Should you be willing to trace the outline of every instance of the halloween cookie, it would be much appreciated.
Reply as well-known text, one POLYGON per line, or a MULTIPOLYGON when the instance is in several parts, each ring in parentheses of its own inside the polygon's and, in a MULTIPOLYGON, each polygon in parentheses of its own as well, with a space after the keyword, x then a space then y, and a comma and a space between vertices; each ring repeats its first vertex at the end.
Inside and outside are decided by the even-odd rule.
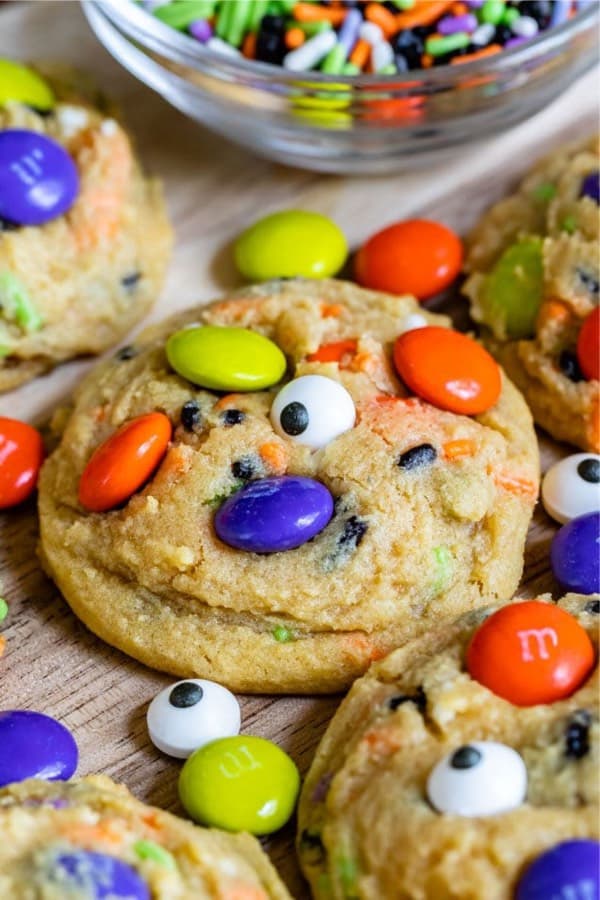
POLYGON ((526 404, 489 355, 471 339, 448 329, 448 319, 422 311, 413 299, 367 291, 340 281, 267 282, 205 307, 194 308, 143 333, 138 342, 92 372, 78 392, 59 447, 43 468, 39 487, 42 561, 77 615, 98 635, 149 665, 186 677, 210 678, 240 691, 330 692, 345 687, 375 659, 441 620, 516 590, 522 568, 524 540, 538 486, 537 445, 526 404))
POLYGON ((387 900, 540 900, 552 897, 597 897, 599 872, 598 777, 599 750, 597 640, 599 597, 570 594, 555 604, 546 597, 476 610, 394 651, 354 684, 326 732, 304 785, 299 808, 298 853, 315 898, 387 900))
POLYGON ((0 391, 8 390, 74 356, 99 353, 118 341, 147 312, 161 288, 171 245, 171 232, 158 182, 143 175, 127 132, 99 94, 82 89, 85 79, 74 73, 50 75, 47 79, 19 65, 0 60, 0 359, 0 391))
POLYGON ((515 193, 491 207, 470 235, 465 267, 469 275, 463 289, 470 300, 472 317, 481 324, 483 341, 524 394, 536 422, 556 438, 596 452, 600 447, 600 322, 598 310, 600 277, 599 234, 599 156, 597 139, 555 152, 537 164, 525 178, 515 193))
POLYGON ((0 827, 3 838, 0 854, 0 896, 14 900, 76 900, 95 898, 133 900, 289 900, 289 895, 255 838, 243 833, 233 834, 213 829, 199 828, 168 813, 139 802, 123 787, 102 776, 94 776, 68 782, 25 781, 0 790, 0 827))

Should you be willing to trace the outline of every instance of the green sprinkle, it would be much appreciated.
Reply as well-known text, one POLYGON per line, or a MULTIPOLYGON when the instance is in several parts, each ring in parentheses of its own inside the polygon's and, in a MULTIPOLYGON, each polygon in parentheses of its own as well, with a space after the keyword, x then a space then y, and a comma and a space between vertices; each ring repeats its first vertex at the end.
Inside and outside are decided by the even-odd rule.
POLYGON ((345 75, 352 76, 358 75, 361 71, 359 67, 354 64, 350 62, 346 62, 342 70, 341 74, 345 75))
POLYGON ((269 4, 269 0, 254 0, 250 13, 250 19, 249 17, 248 27, 250 31, 255 32, 259 29, 262 19, 266 13, 269 4))
POLYGON ((233 8, 233 12, 230 17, 228 30, 225 36, 225 40, 233 46, 238 47, 241 45, 245 32, 247 28, 252 10, 251 5, 251 0, 236 0, 236 2, 230 4, 233 8))
POLYGON ((425 47, 426 53, 434 57, 443 55, 468 46, 470 42, 470 37, 468 33, 464 32, 458 32, 456 33, 442 37, 428 38, 425 43, 425 47))
POLYGON ((452 569, 453 558, 449 548, 444 545, 433 548, 433 552, 437 571, 433 585, 433 589, 436 595, 446 588, 449 581, 452 569))
POLYGON ((577 224, 575 217, 572 215, 568 215, 561 224, 561 230, 569 234, 573 234, 576 230, 577 224))
POLYGON ((203 501, 203 505, 215 508, 221 505, 226 500, 242 488, 245 482, 241 480, 237 480, 230 489, 217 494, 207 500, 203 501))
POLYGON ((316 35, 325 31, 331 30, 333 26, 331 22, 327 20, 311 22, 294 22, 294 28, 300 28, 308 38, 316 35))
POLYGON ((170 870, 177 870, 177 865, 171 853, 159 845, 149 840, 139 840, 134 844, 133 849, 137 856, 142 860, 150 860, 157 863, 170 870))
POLYGON ((8 271, 0 273, 0 312, 7 318, 13 321, 26 332, 38 331, 42 325, 42 319, 32 303, 24 286, 8 271))
POLYGON ((353 900, 358 897, 356 884, 357 874, 357 867, 355 861, 348 857, 343 857, 337 860, 337 870, 339 878, 341 882, 345 900, 353 900))
POLYGON ((8 356, 11 353, 12 349, 10 346, 6 345, 0 345, 0 358, 8 356))
POLYGON ((517 19, 521 17, 521 13, 514 7, 510 7, 505 9, 502 16, 501 20, 501 24, 505 25, 510 27, 513 23, 517 19))
POLYGON ((390 63, 378 70, 377 74, 381 75, 394 74, 397 72, 397 67, 392 63, 390 63))
POLYGON ((407 10, 412 8, 415 4, 415 0, 392 0, 393 4, 398 8, 402 10, 407 10))
POLYGON ((275 640, 280 643, 285 643, 290 642, 295 640, 295 636, 291 630, 284 626, 277 626, 272 630, 272 635, 275 640))
POLYGON ((534 198, 541 201, 548 201, 554 198, 557 191, 556 187, 553 183, 547 182, 543 182, 536 186, 532 192, 534 198))
POLYGON ((486 1, 480 11, 480 22, 496 25, 499 24, 504 14, 505 8, 505 3, 501 0, 486 0, 486 1))
POLYGON ((330 74, 339 74, 343 69, 346 59, 346 52, 342 44, 336 43, 326 56, 321 66, 321 71, 330 74))
POLYGON ((187 28, 191 22, 197 19, 206 19, 213 15, 215 4, 215 0, 181 0, 178 2, 172 2, 158 7, 154 9, 152 14, 166 25, 178 30, 183 30, 187 28))
POLYGON ((226 35, 229 31, 232 20, 235 13, 235 2, 227 2, 221 5, 216 21, 215 30, 217 36, 224 40, 226 39, 226 35))
POLYGON ((330 896, 332 891, 331 884, 331 880, 329 874, 326 872, 321 872, 318 877, 318 889, 319 895, 330 896))
POLYGON ((4 621, 8 613, 8 606, 4 598, 0 598, 0 622, 4 621))

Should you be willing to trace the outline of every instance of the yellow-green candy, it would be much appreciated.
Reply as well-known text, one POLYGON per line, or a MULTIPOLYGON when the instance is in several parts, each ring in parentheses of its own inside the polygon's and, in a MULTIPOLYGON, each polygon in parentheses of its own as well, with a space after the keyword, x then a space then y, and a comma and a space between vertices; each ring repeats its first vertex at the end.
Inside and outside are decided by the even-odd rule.
POLYGON ((284 354, 271 340, 256 332, 241 328, 208 325, 181 330, 171 335, 167 342, 166 352, 169 363, 177 373, 198 386, 220 391, 254 391, 269 387, 281 380, 286 368, 286 360, 284 354))
POLYGON ((231 831, 248 831, 256 835, 269 834, 281 828, 292 815, 299 790, 300 779, 296 765, 286 753, 270 741, 254 736, 237 736, 215 740, 195 751, 184 764, 179 780, 179 793, 181 801, 189 815, 197 822, 231 831))
POLYGON ((236 264, 241 274, 251 281, 258 281, 286 277, 326 278, 336 274, 344 264, 348 253, 347 243, 343 233, 336 224, 326 217, 317 213, 298 210, 279 211, 261 219, 241 234, 236 241, 234 251, 236 264))
POLYGON ((485 323, 499 336, 520 339, 530 337, 534 332, 536 319, 543 296, 543 269, 542 242, 539 237, 532 236, 508 247, 497 261, 485 281, 482 294, 481 305, 485 323))
POLYGON ((34 71, 18 63, 4 59, 0 59, 0 107, 9 102, 18 102, 42 111, 51 110, 55 104, 55 98, 48 84, 34 71))

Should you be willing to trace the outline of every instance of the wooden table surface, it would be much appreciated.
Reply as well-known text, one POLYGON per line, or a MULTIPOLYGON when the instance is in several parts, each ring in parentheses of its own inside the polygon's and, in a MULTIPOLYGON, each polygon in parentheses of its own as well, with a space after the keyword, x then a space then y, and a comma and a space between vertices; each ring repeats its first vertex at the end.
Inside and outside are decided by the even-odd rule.
MULTIPOLYGON (((317 210, 337 220, 354 246, 392 220, 417 215, 441 220, 465 234, 484 208, 507 190, 532 159, 561 142, 591 132, 597 124, 595 97, 599 71, 590 72, 542 113, 500 138, 457 153, 456 160, 413 174, 371 178, 324 176, 287 168, 254 158, 193 124, 121 69, 94 39, 76 2, 25 3, 0 7, 0 56, 63 60, 86 67, 122 104, 147 167, 164 178, 168 203, 177 233, 176 247, 166 287, 150 319, 157 319, 174 310, 217 296, 237 283, 228 246, 238 231, 266 212, 291 206, 317 210)), ((0 577, 10 609, 4 628, 8 646, 0 664, 0 707, 36 709, 54 715, 74 732, 80 749, 79 775, 101 771, 124 783, 141 799, 181 814, 175 783, 182 764, 159 754, 148 741, 144 716, 149 700, 172 679, 149 670, 100 642, 77 621, 53 585, 41 573, 36 557, 37 526, 34 501, 0 516, 0 577)), ((317 743, 340 698, 306 698, 242 697, 243 731, 268 737, 282 745, 305 773, 317 743)), ((0 399, 0 413, 41 423, 92 363, 78 360, 0 399)), ((529 532, 521 594, 530 597, 544 590, 559 595, 548 565, 548 544, 556 528, 539 507, 529 532)), ((308 897, 293 855, 293 825, 289 825, 265 844, 296 899, 308 897)), ((540 436, 544 468, 569 449, 540 436)))

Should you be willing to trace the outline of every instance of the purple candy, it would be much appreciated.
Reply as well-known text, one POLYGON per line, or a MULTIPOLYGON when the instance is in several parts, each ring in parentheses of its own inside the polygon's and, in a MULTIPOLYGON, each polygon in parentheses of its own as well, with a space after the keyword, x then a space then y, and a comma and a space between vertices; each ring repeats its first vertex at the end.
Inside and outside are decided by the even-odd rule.
POLYGON ((92 900, 150 900, 150 890, 139 874, 130 865, 112 856, 85 850, 77 850, 71 853, 61 853, 54 862, 48 875, 49 880, 65 886, 69 892, 77 890, 83 893, 92 900))
POLYGON ((343 23, 338 34, 338 42, 344 49, 347 57, 349 56, 358 38, 358 33, 360 26, 363 21, 363 17, 358 9, 350 9, 347 13, 343 23))
POLYGON ((194 38, 203 43, 206 43, 213 35, 213 30, 210 24, 207 20, 199 19, 191 22, 188 28, 189 32, 194 38))
POLYGON ((448 35, 463 31, 470 33, 474 32, 478 26, 478 19, 472 14, 468 13, 460 16, 447 16, 443 18, 437 23, 436 30, 439 34, 448 35))
POLYGON ((565 590, 585 594, 600 592, 600 513, 593 512, 573 519, 559 530, 553 538, 550 551, 551 565, 555 578, 565 590))
POLYGON ((19 225, 40 225, 65 213, 73 205, 79 190, 79 179, 76 165, 63 147, 55 141, 41 134, 27 130, 9 129, 0 132, 0 218, 19 225))
POLYGON ((527 868, 518 885, 514 900, 563 900, 600 900, 599 874, 600 866, 600 844, 595 840, 578 839, 559 844, 542 854, 527 868))
POLYGON ((225 501, 215 515, 214 526, 218 537, 225 543, 233 547, 250 552, 263 553, 272 553, 296 548, 307 542, 322 530, 332 518, 334 504, 333 497, 324 485, 310 478, 298 476, 280 476, 253 481, 225 501))
POLYGON ((580 197, 586 196, 590 198, 600 205, 600 170, 588 174, 583 181, 580 190, 580 197))
POLYGON ((60 723, 49 716, 33 711, 14 710, 0 712, 0 787, 34 777, 50 780, 67 780, 75 773, 78 760, 78 752, 76 744, 70 732, 60 723))

